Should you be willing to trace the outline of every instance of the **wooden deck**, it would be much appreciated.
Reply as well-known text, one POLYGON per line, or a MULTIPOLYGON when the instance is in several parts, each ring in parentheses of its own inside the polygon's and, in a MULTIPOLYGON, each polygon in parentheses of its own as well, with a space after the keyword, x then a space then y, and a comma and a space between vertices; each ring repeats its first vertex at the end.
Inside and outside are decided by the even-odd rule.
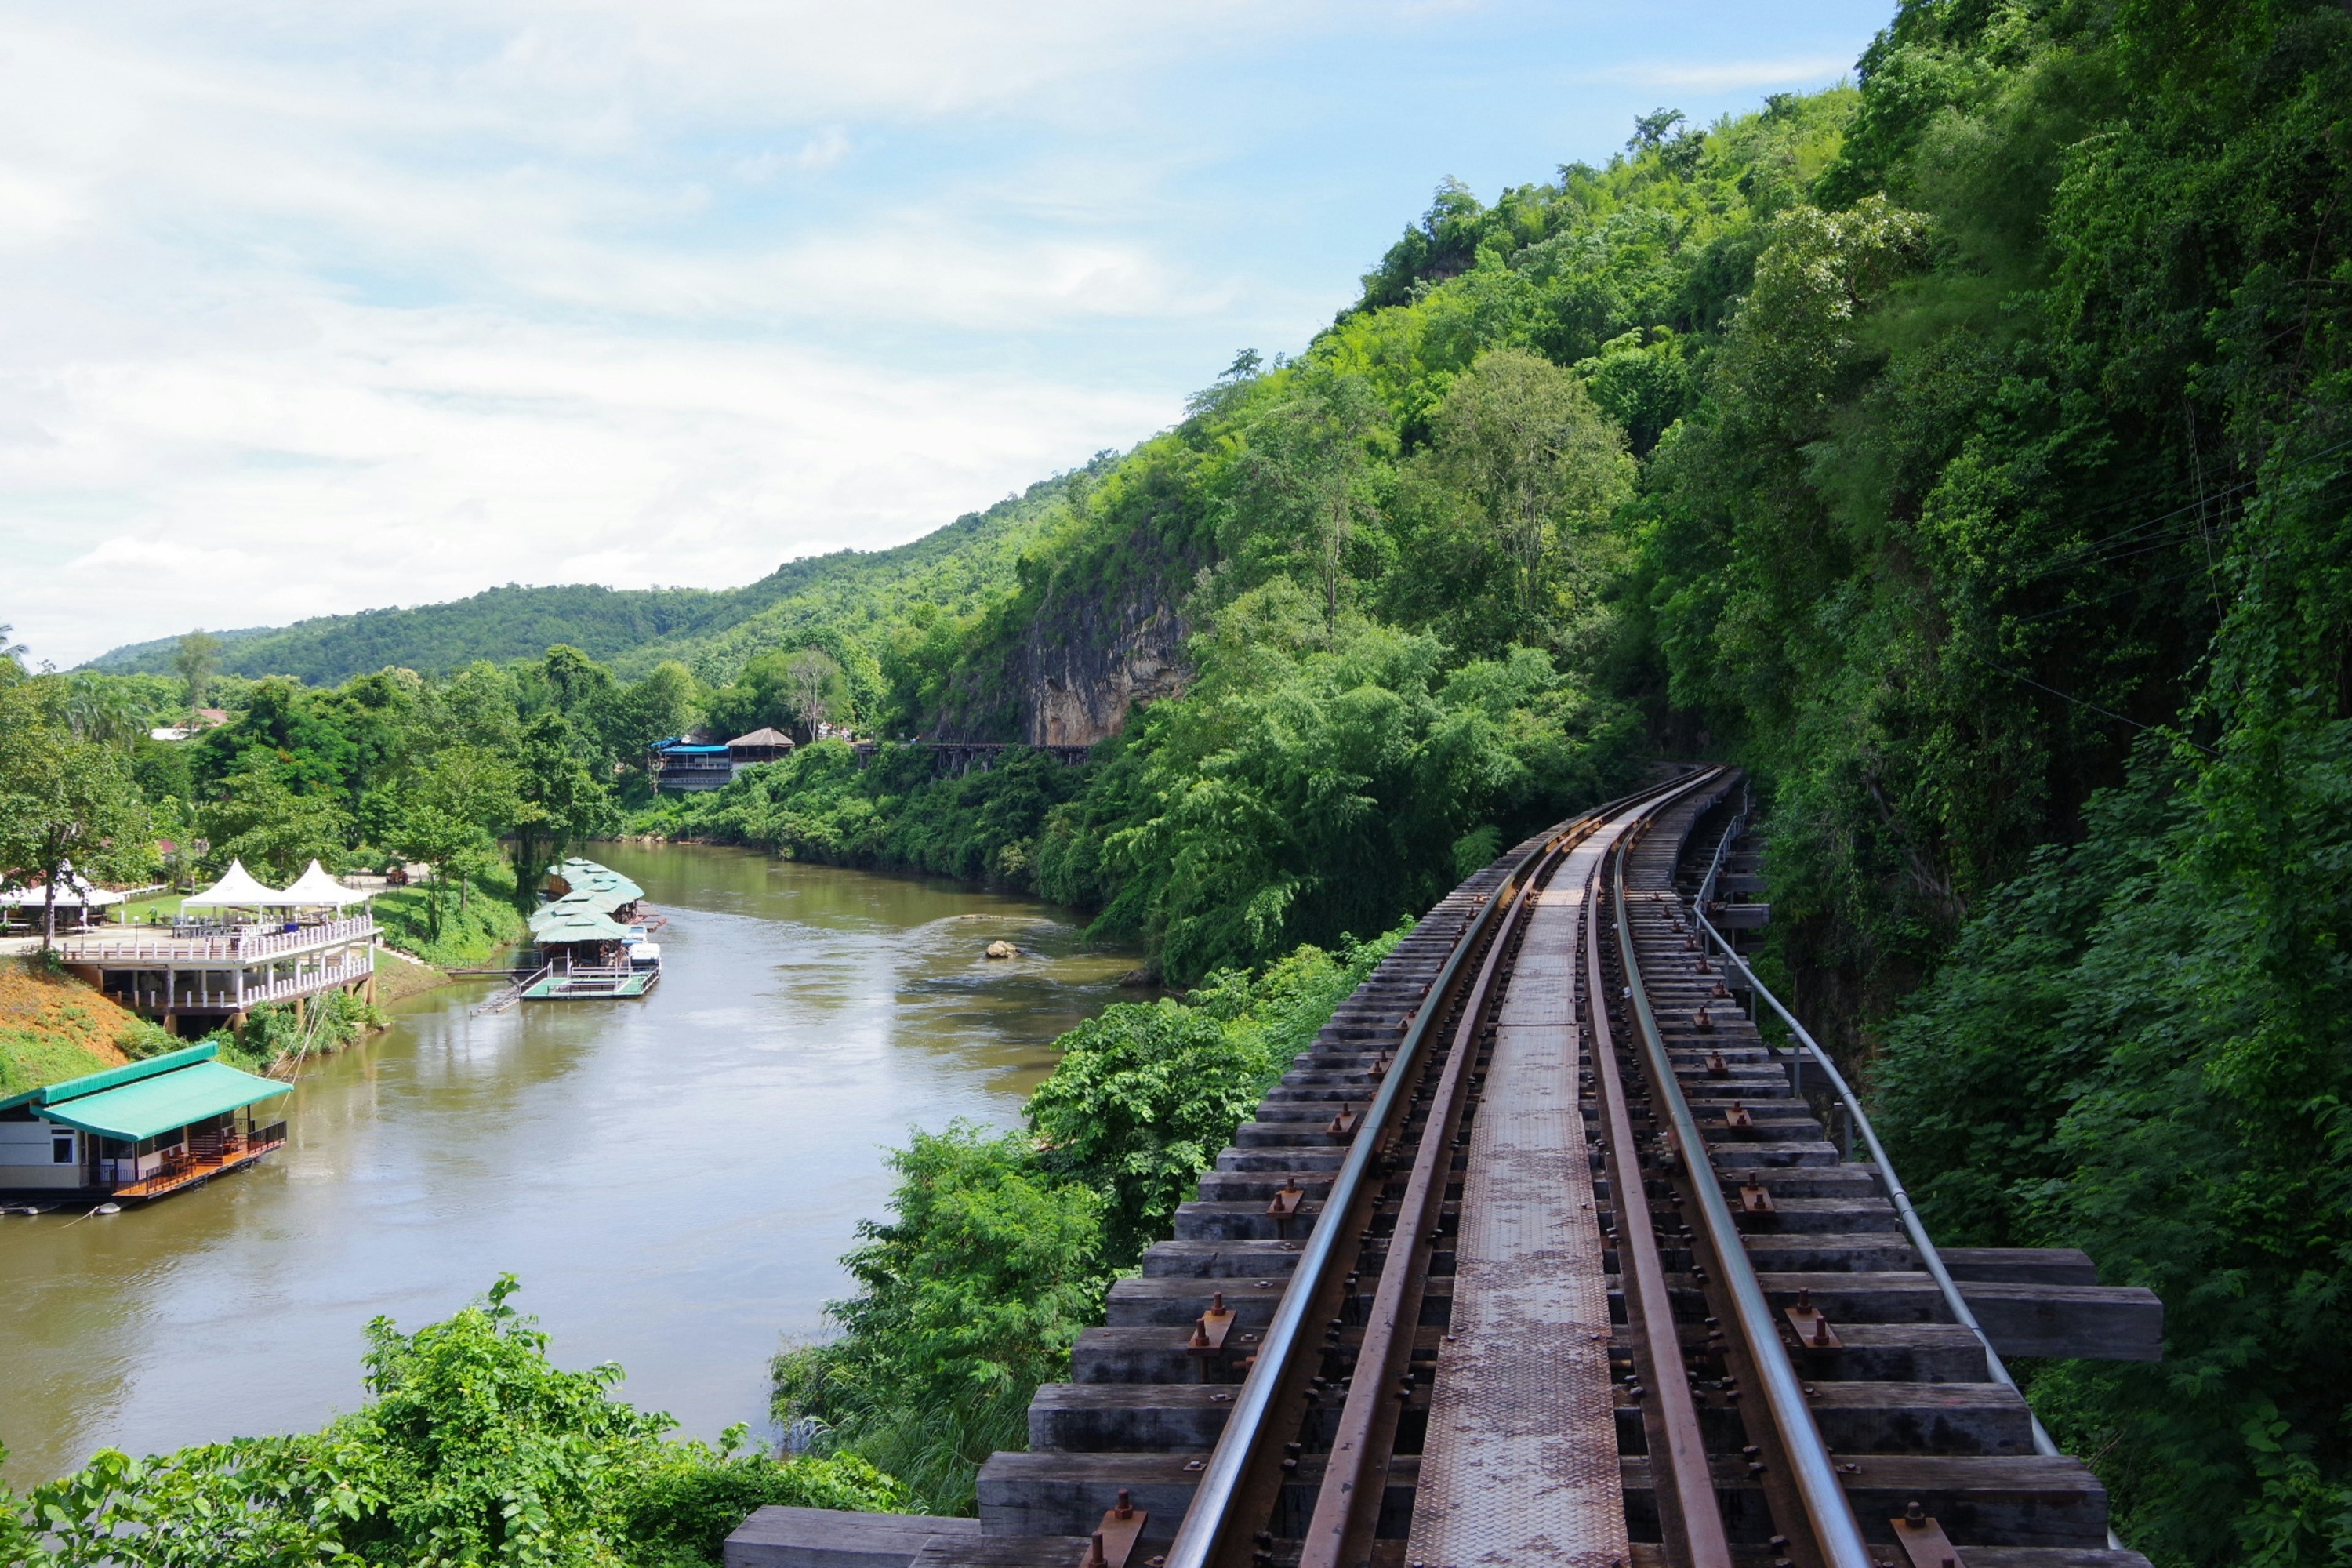
POLYGON ((522 994, 522 1000, 568 1000, 635 998, 645 996, 657 983, 661 971, 657 970, 581 969, 551 975, 529 986, 522 994))
POLYGON ((154 1176, 114 1186, 110 1195, 118 1201, 140 1201, 164 1195, 253 1163, 286 1144, 285 1130, 282 1121, 255 1139, 223 1142, 211 1148, 199 1148, 185 1159, 172 1162, 154 1176))

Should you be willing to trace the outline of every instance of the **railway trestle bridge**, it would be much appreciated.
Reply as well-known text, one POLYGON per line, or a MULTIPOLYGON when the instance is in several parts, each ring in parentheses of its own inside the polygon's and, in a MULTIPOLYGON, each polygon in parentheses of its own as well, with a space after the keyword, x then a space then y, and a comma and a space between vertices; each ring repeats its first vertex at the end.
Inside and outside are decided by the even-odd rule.
POLYGON ((1068 1381, 1038 1392, 1025 1451, 996 1454, 981 1472, 976 1521, 761 1510, 727 1545, 740 1568, 2147 1568, 2109 1532, 2105 1489, 2035 1421, 2003 1357, 2158 1358, 2162 1305, 2147 1290, 2103 1286, 2079 1251, 1936 1247, 1843 1078, 1745 964, 1740 946, 1767 921, 1737 772, 1695 766, 1522 843, 1444 899, 1363 984, 1242 1126, 1139 1274, 1110 1288, 1106 1323, 1079 1338, 1068 1381))

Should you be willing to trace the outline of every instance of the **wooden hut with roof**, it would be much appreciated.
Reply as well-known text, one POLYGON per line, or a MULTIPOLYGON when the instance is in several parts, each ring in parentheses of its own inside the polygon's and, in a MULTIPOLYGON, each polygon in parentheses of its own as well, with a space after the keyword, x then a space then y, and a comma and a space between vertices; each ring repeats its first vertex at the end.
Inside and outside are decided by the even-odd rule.
POLYGON ((520 994, 524 1000, 574 999, 593 996, 642 996, 659 978, 659 947, 648 941, 646 925, 638 923, 643 889, 631 879, 595 862, 574 858, 549 868, 547 887, 551 898, 529 921, 543 969, 520 994))
POLYGON ((738 772, 745 766, 782 760, 789 755, 795 744, 791 737, 771 727, 762 727, 726 742, 732 770, 738 772))
POLYGON ((286 1142, 286 1122, 257 1114, 254 1107, 287 1093, 291 1086, 246 1073, 216 1061, 217 1047, 210 1042, 0 1099, 0 1199, 143 1200, 180 1190, 257 1160, 286 1142))

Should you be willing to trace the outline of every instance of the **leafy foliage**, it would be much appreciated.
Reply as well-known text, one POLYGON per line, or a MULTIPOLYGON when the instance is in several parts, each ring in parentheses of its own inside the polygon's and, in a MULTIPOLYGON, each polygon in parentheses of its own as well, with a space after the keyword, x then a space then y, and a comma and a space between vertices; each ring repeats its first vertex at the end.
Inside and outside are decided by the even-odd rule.
POLYGON ((1038 1384, 1066 1373, 1068 1352, 1079 1331, 1099 1321, 1105 1286, 1168 1229, 1176 1204, 1213 1158, 1234 1124, 1394 942, 1394 935, 1332 955, 1304 947, 1257 976, 1224 972, 1182 1001, 1115 1006, 1057 1041, 1063 1059, 1030 1101, 1031 1137, 960 1123, 940 1133, 919 1132, 893 1159, 899 1176, 889 1222, 862 1225, 863 1245, 845 1259, 861 1292, 828 1309, 844 1331, 834 1342, 789 1350, 773 1363, 777 1418, 833 1452, 857 1455, 903 1479, 931 1512, 971 1512, 977 1468, 992 1450, 1025 1445, 1025 1410, 1038 1384))
POLYGON ((1105 1198, 1104 1241, 1108 1260, 1117 1268, 1135 1268, 1148 1244, 1169 1233, 1176 1208, 1274 1082, 1402 933, 1331 953, 1304 945, 1253 979, 1243 971, 1220 971, 1181 1003, 1118 1004, 1057 1040, 1061 1061, 1028 1101, 1027 1118, 1039 1141, 1038 1162, 1045 1170, 1080 1180, 1105 1198))
POLYGON ((229 1440, 142 1459, 102 1449, 85 1469, 14 1499, 0 1491, 0 1561, 82 1568, 118 1563, 142 1568, 294 1568, 299 1565, 541 1564, 551 1568, 640 1563, 668 1568, 718 1563, 719 1541, 753 1508, 766 1503, 886 1510, 904 1501, 897 1484, 855 1458, 777 1462, 740 1451, 740 1426, 720 1449, 664 1438, 672 1422, 612 1398, 617 1366, 566 1373, 548 1362, 546 1337, 509 1304, 516 1283, 505 1277, 482 1300, 446 1321, 404 1334, 383 1318, 368 1327, 367 1405, 315 1434, 229 1440))

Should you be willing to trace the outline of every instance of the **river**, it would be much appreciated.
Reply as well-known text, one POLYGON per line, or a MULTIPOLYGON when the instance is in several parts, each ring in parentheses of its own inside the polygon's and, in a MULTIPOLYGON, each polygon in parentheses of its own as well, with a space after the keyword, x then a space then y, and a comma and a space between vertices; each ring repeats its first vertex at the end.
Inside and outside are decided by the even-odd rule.
POLYGON ((115 1216, 0 1216, 0 1436, 17 1487, 72 1469, 102 1445, 144 1453, 232 1436, 310 1428, 361 1402, 362 1328, 379 1313, 409 1329, 446 1315, 510 1271, 563 1365, 624 1364, 623 1398, 677 1415, 687 1434, 711 1437, 737 1419, 764 1430, 765 1363, 785 1336, 821 1333, 823 1302, 845 1292, 838 1259, 888 1194, 886 1147, 960 1117, 1008 1125, 1051 1064, 1054 1037, 1111 1001, 1134 953, 1088 943, 1048 905, 947 884, 788 863, 728 848, 610 845, 594 855, 638 881, 669 920, 662 984, 642 1002, 539 1003, 481 1017, 482 984, 454 985, 395 1004, 394 1028, 308 1070, 287 1101, 290 1144, 254 1168, 115 1216), (982 950, 1002 937, 1034 955, 991 962, 982 950))

